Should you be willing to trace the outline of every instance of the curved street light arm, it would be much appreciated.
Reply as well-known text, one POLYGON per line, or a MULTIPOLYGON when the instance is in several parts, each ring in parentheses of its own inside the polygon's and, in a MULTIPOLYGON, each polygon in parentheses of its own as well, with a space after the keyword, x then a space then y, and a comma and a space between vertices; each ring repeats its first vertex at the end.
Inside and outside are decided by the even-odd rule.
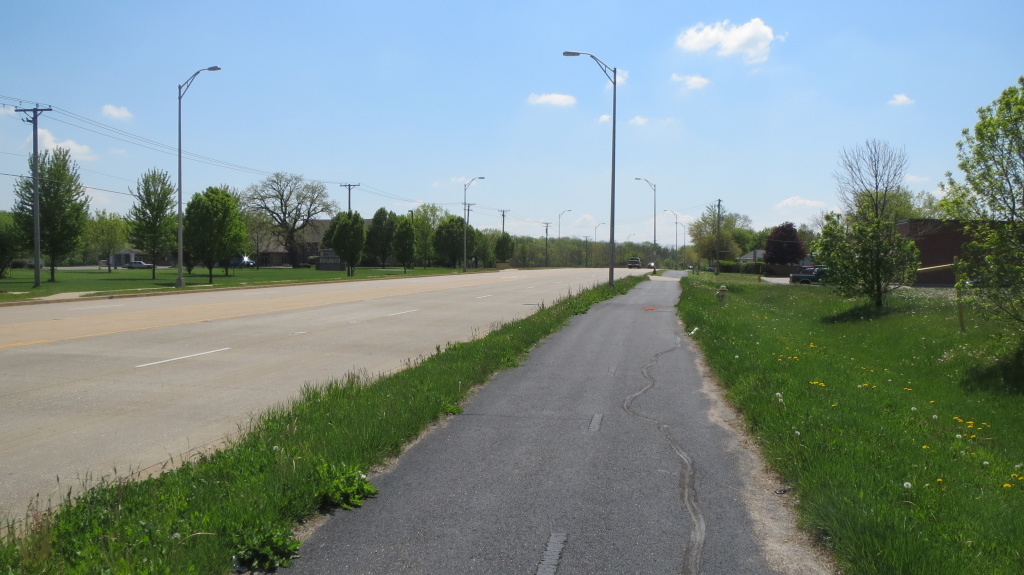
POLYGON ((592 54, 584 52, 565 51, 562 56, 570 56, 570 57, 583 55, 588 56, 596 62, 603 72, 613 85, 617 83, 617 69, 608 65, 592 54))
POLYGON ((179 92, 178 100, 181 100, 189 88, 196 77, 203 71, 218 71, 222 69, 218 66, 213 66, 207 68, 201 69, 197 71, 193 74, 182 84, 178 86, 179 92))

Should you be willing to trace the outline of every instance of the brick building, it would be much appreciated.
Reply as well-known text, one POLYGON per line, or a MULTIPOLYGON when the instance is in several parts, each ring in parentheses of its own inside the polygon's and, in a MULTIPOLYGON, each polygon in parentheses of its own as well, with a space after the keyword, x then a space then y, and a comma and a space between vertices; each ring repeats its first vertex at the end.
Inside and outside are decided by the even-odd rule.
MULTIPOLYGON (((911 219, 898 222, 897 227, 901 234, 913 240, 920 251, 920 267, 925 268, 949 264, 953 263, 954 258, 962 255, 963 245, 969 241, 962 224, 934 219, 911 219)), ((955 284, 955 275, 953 269, 919 272, 915 285, 950 286, 955 284)))

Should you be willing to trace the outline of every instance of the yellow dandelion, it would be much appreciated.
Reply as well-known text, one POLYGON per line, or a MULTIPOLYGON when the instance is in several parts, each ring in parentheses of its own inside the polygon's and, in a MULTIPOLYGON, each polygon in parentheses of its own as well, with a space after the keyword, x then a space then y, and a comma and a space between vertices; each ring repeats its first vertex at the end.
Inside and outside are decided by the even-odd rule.
POLYGON ((1012 488, 1013 486, 1012 484, 1006 483, 1002 486, 1005 488, 1012 488))
POLYGON ((929 449, 931 448, 927 445, 923 445, 922 448, 923 449, 929 449))

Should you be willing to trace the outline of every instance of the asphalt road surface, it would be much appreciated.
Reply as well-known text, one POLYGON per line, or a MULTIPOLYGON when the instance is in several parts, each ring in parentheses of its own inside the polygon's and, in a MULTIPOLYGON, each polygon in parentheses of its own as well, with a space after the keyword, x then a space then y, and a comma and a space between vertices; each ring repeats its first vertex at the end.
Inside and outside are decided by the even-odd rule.
MULTIPOLYGON (((391 469, 373 478, 381 493, 358 510, 335 512, 302 546, 296 565, 281 572, 289 575, 486 573, 491 574, 713 574, 826 573, 806 551, 778 544, 779 534, 788 528, 773 484, 755 481, 762 470, 752 465, 741 438, 720 414, 721 404, 711 392, 674 311, 680 287, 677 279, 644 282, 630 293, 598 305, 537 347, 520 367, 499 374, 464 405, 464 410, 409 448, 391 469)), ((793 544, 793 533, 787 530, 784 543, 793 544)))
MULTIPOLYGON (((378 373, 401 369, 407 361, 433 353, 436 347, 481 336, 497 324, 526 316, 540 305, 607 280, 607 269, 564 269, 503 272, 206 292, 199 290, 163 297, 93 299, 0 308, 0 516, 21 517, 38 493, 42 504, 97 477, 158 470, 169 459, 212 446, 247 424, 250 416, 294 397, 306 383, 321 383, 353 372, 378 373)), ((616 270, 617 276, 641 270, 616 270)))

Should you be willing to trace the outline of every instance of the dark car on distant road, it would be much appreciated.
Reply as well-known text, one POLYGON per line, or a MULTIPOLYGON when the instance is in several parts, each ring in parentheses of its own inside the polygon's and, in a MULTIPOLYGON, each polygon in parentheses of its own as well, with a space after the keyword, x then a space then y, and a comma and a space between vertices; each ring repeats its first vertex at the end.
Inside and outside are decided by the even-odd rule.
POLYGON ((634 268, 638 269, 641 268, 641 261, 639 257, 630 257, 627 262, 627 268, 634 268))
POLYGON ((156 266, 142 261, 131 261, 125 263, 123 267, 126 269, 151 269, 156 266))

